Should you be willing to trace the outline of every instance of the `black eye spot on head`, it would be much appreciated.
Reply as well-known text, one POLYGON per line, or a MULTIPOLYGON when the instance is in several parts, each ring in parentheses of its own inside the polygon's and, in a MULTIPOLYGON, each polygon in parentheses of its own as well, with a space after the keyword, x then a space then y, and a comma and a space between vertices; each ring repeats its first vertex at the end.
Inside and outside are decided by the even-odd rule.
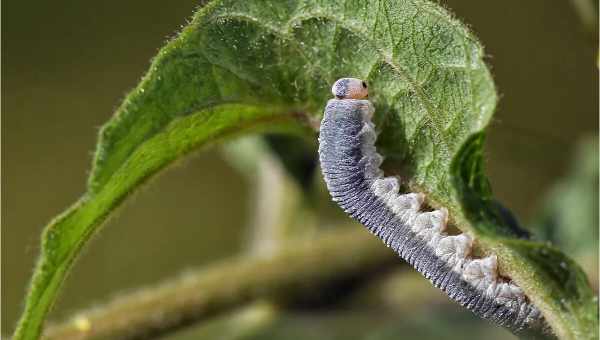
POLYGON ((367 85, 365 81, 362 81, 362 84, 363 88, 367 88, 367 85))

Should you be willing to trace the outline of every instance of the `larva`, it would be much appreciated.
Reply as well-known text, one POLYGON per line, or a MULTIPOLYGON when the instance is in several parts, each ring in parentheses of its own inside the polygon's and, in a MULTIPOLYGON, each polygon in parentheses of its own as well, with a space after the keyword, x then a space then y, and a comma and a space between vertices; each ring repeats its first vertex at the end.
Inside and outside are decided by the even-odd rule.
POLYGON ((367 84, 363 80, 352 78, 341 78, 333 85, 332 90, 335 98, 328 101, 320 127, 319 146, 320 163, 325 182, 333 200, 347 213, 362 224, 451 298, 477 315, 517 332, 530 327, 541 320, 541 312, 529 302, 520 288, 514 283, 498 275, 496 257, 493 255, 478 259, 471 255, 472 238, 466 234, 448 235, 445 231, 448 213, 446 209, 422 212, 421 207, 425 197, 422 193, 399 194, 399 180, 395 177, 385 177, 379 168, 384 158, 377 153, 375 146, 376 136, 375 127, 371 120, 374 108, 368 98, 367 84))

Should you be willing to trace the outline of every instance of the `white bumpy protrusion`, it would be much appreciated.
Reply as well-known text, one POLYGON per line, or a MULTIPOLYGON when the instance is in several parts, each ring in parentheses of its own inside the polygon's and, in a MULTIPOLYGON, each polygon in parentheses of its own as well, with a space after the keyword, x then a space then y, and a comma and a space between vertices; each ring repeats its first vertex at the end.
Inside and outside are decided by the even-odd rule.
POLYGON ((464 234, 442 237, 435 248, 436 255, 445 261, 452 268, 456 271, 460 271, 463 265, 470 254, 472 247, 472 239, 468 236, 464 234))
POLYGON ((527 308, 524 294, 518 286, 498 276, 497 260, 495 255, 477 259, 470 258, 473 244, 472 238, 466 234, 452 235, 447 235, 445 231, 447 223, 448 213, 445 208, 427 212, 420 211, 425 198, 424 194, 420 193, 399 194, 400 184, 397 177, 384 177, 383 172, 380 168, 383 158, 376 150, 375 145, 377 136, 374 124, 370 121, 374 111, 372 104, 363 110, 363 127, 360 132, 362 158, 360 162, 365 167, 365 178, 371 182, 371 187, 375 195, 381 199, 392 212, 410 226, 413 232, 433 248, 436 255, 448 264, 451 269, 461 275, 464 280, 497 302, 512 309, 520 309, 527 308))
POLYGON ((395 198, 398 194, 400 187, 398 178, 394 177, 384 177, 386 178, 381 178, 374 181, 372 186, 376 196, 382 198, 386 201, 395 198))
POLYGON ((497 285, 495 294, 496 300, 508 306, 515 308, 517 307, 516 304, 520 301, 524 300, 524 294, 522 290, 517 286, 512 283, 502 282, 497 285))
POLYGON ((413 225, 413 229, 417 234, 419 236, 429 243, 436 244, 439 242, 439 237, 446 228, 447 220, 447 209, 441 209, 433 211, 418 214, 414 220, 413 225))
POLYGON ((497 263, 495 255, 480 259, 476 259, 469 261, 464 265, 463 278, 468 282, 478 289, 485 292, 489 296, 494 297, 497 280, 497 263))

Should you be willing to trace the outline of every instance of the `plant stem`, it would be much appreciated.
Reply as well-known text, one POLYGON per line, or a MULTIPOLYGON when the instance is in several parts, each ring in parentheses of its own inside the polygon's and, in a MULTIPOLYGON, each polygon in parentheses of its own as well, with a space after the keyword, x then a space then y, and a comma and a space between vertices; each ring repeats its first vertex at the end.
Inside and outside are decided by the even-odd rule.
POLYGON ((153 287, 145 288, 115 298, 110 302, 76 314, 70 321, 49 326, 44 337, 50 339, 129 338, 160 334, 194 322, 206 319, 261 298, 291 299, 314 296, 317 287, 339 281, 358 277, 376 268, 397 260, 391 251, 384 247, 361 228, 350 226, 323 233, 317 240, 288 243, 280 251, 269 257, 241 257, 186 274, 153 287))
POLYGON ((258 300, 235 309, 211 319, 203 322, 198 325, 193 325, 185 329, 160 337, 163 340, 171 340, 190 339, 201 340, 216 339, 229 340, 246 339, 254 337, 270 327, 278 320, 279 313, 276 306, 267 301, 258 300))

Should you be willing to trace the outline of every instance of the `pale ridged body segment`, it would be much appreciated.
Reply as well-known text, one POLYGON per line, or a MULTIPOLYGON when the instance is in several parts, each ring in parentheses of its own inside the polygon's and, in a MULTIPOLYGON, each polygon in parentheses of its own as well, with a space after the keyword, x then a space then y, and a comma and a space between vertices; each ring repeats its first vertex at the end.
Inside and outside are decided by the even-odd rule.
POLYGON ((375 149, 376 133, 371 118, 374 111, 373 105, 367 100, 353 98, 366 98, 366 83, 352 78, 343 78, 334 84, 332 91, 336 97, 327 103, 320 129, 319 150, 321 166, 325 181, 334 201, 347 213, 366 227, 433 283, 447 293, 451 298, 480 316, 516 331, 527 328, 542 319, 539 310, 528 302, 520 288, 498 275, 495 255, 477 259, 471 257, 472 239, 466 234, 450 235, 445 234, 448 210, 420 211, 425 197, 422 193, 399 193, 400 184, 397 178, 384 176, 379 167, 384 159, 375 149))

